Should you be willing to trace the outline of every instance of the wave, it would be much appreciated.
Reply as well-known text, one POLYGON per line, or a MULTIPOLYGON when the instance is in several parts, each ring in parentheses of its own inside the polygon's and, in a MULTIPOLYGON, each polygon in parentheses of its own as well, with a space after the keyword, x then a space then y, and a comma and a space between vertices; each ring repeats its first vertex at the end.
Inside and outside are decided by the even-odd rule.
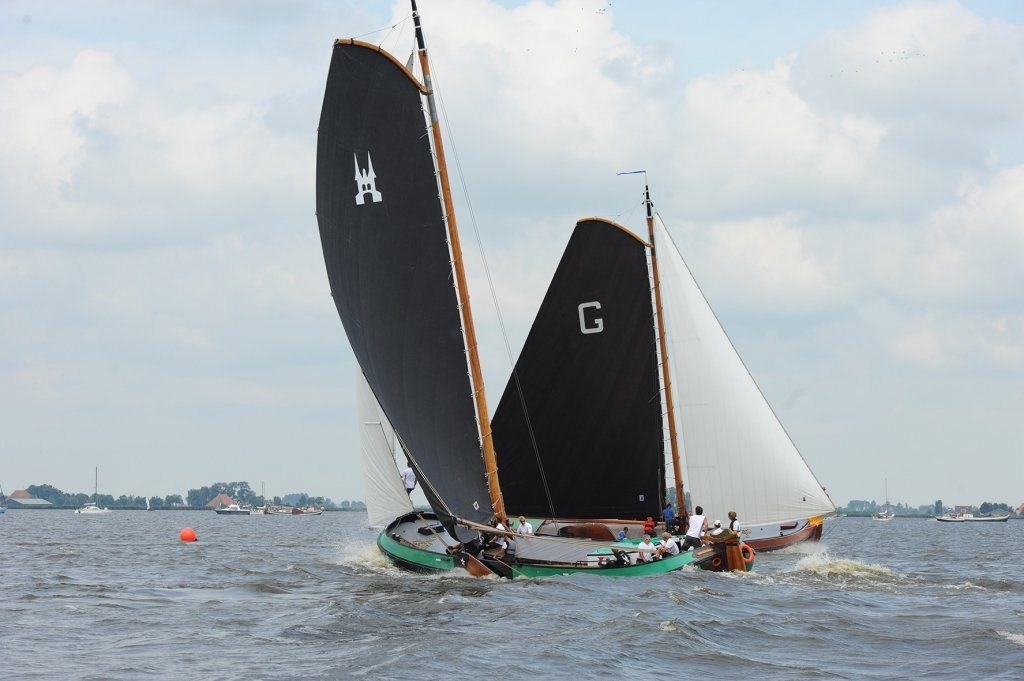
POLYGON ((828 552, 829 547, 821 541, 814 542, 806 541, 802 541, 770 552, 772 556, 789 555, 814 555, 828 552))
POLYGON ((1008 640, 1020 646, 1024 646, 1024 634, 1020 634, 1003 631, 997 631, 996 633, 1008 640))
POLYGON ((242 590, 258 593, 277 594, 287 594, 291 592, 279 583, 267 580, 261 580, 241 585, 242 590))
POLYGON ((337 562, 338 565, 362 571, 391 575, 406 575, 411 574, 396 567, 373 543, 364 545, 347 545, 344 549, 337 562))
POLYGON ((985 587, 975 584, 970 581, 966 581, 966 582, 959 584, 944 585, 943 588, 945 589, 958 591, 965 590, 985 590, 985 587))
POLYGON ((891 588, 902 584, 907 580, 906 576, 880 564, 868 563, 846 558, 837 557, 825 552, 819 552, 800 559, 792 570, 777 576, 783 579, 789 579, 822 581, 847 588, 891 588))

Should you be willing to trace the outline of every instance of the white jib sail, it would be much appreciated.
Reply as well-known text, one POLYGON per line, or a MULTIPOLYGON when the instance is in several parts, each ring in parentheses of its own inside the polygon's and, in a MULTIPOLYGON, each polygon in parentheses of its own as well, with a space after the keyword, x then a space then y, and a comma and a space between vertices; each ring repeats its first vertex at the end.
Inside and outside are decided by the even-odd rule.
POLYGON ((413 511, 413 506, 404 486, 394 456, 395 434, 361 371, 356 367, 357 396, 359 427, 363 466, 364 491, 369 523, 373 527, 381 527, 400 516, 413 511))
POLYGON ((677 423, 681 428, 685 467, 684 484, 688 487, 693 505, 702 505, 710 518, 725 518, 728 511, 735 510, 743 526, 787 523, 836 511, 834 505, 787 434, 727 336, 659 216, 655 215, 658 262, 667 331, 668 350, 673 379, 677 423))

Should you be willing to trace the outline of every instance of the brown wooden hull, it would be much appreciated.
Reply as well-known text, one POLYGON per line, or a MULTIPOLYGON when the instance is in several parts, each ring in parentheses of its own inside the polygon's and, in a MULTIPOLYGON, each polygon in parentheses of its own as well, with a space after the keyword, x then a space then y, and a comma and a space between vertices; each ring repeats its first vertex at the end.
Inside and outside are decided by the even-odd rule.
POLYGON ((745 539, 744 542, 759 552, 777 550, 805 541, 817 541, 821 539, 823 532, 823 522, 815 524, 809 523, 802 528, 790 534, 777 537, 773 537, 756 539, 745 539))

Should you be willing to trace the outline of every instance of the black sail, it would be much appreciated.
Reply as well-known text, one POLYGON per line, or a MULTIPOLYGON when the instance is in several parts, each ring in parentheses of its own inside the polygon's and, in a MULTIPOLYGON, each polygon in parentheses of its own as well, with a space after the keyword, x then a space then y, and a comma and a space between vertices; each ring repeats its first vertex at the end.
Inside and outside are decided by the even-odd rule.
POLYGON ((578 222, 544 299, 492 421, 505 504, 510 513, 560 518, 642 518, 659 513, 664 493, 664 446, 656 340, 645 243, 619 226, 596 218, 578 222), (549 504, 528 424, 531 428, 550 494, 549 504), (522 390, 522 401, 515 382, 517 377, 522 390), (523 401, 530 418, 524 418, 523 401))
POLYGON ((484 471, 451 260, 419 84, 406 69, 377 47, 352 41, 338 41, 334 47, 319 126, 316 187, 317 214, 322 245, 332 295, 355 356, 376 398, 407 449, 431 506, 450 528, 452 516, 480 522, 488 520, 491 507, 484 471))

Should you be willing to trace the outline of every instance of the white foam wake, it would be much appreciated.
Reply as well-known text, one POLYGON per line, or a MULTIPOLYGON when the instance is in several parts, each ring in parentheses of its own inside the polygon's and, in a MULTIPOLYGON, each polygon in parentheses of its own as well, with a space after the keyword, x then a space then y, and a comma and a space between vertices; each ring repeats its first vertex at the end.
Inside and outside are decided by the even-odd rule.
POLYGON ((901 580, 903 576, 889 568, 878 564, 865 563, 860 561, 836 557, 824 552, 819 552, 800 559, 792 572, 808 574, 823 578, 844 581, 875 582, 891 582, 901 580))
POLYGON ((1024 634, 1020 634, 1003 631, 997 631, 996 633, 1008 640, 1020 646, 1024 646, 1024 634))

